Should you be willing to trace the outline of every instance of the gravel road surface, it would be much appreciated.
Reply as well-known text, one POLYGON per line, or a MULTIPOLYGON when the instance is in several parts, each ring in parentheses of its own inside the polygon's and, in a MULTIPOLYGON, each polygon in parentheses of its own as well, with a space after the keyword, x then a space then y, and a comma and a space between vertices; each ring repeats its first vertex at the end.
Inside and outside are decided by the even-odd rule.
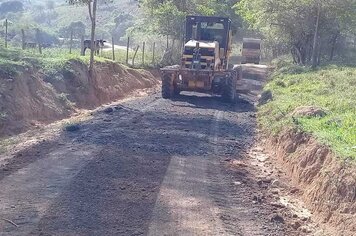
POLYGON ((254 144, 256 136, 255 106, 245 101, 240 101, 233 105, 224 103, 217 97, 194 93, 187 93, 173 100, 163 100, 159 93, 154 93, 146 96, 111 105, 112 110, 104 108, 93 113, 90 119, 80 124, 78 130, 72 132, 64 131, 54 140, 42 142, 19 153, 0 169, 0 235, 247 235, 293 235, 293 231, 278 214, 277 208, 269 204, 260 204, 261 201, 268 201, 265 186, 256 180, 256 172, 250 171, 244 164, 232 166, 231 162, 238 163, 246 158, 246 154, 254 144))

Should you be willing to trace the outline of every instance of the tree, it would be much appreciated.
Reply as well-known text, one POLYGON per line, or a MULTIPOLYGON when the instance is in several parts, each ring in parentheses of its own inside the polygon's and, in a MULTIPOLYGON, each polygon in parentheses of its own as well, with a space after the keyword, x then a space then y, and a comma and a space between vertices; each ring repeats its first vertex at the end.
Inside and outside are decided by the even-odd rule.
POLYGON ((18 12, 23 11, 23 3, 20 1, 6 1, 8 2, 3 2, 0 6, 0 12, 1 14, 5 14, 9 12, 18 12))
POLYGON ((98 0, 67 0, 68 3, 72 5, 86 5, 88 6, 88 10, 91 23, 91 51, 90 56, 89 71, 89 75, 92 76, 94 64, 95 38, 96 22, 97 4, 98 0))
POLYGON ((85 35, 86 28, 85 24, 81 21, 74 21, 76 22, 72 22, 67 26, 60 28, 59 31, 60 35, 64 37, 69 37, 73 32, 73 36, 77 38, 80 38, 85 35))
POLYGON ((190 15, 222 16, 228 17, 232 20, 233 30, 236 31, 241 25, 241 19, 239 15, 238 16, 233 8, 237 1, 238 0, 179 0, 175 1, 171 0, 143 0, 141 3, 147 18, 152 22, 149 28, 145 27, 147 29, 159 34, 168 35, 176 39, 181 39, 184 33, 184 26, 185 16, 190 15))
POLYGON ((134 19, 132 15, 128 13, 120 12, 122 13, 118 12, 114 15, 116 15, 118 16, 114 18, 114 24, 112 27, 111 32, 112 36, 116 39, 120 39, 121 37, 125 35, 126 31, 129 27, 132 27, 134 23, 134 19))
POLYGON ((352 0, 271 0, 267 1, 263 0, 241 0, 236 6, 237 13, 242 15, 245 21, 254 29, 260 30, 270 45, 286 45, 293 57, 295 63, 306 65, 312 63, 317 64, 328 55, 333 58, 337 40, 343 35, 350 34, 349 31, 355 30, 356 12, 356 1, 352 0))

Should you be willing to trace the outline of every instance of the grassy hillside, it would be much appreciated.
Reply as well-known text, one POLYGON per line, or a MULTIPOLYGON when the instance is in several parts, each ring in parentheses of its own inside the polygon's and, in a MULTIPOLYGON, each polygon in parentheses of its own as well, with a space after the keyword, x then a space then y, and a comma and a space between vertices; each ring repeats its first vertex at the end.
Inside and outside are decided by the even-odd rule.
MULTIPOLYGON (((90 35, 90 20, 88 14, 88 8, 85 6, 75 6, 69 5, 63 1, 53 1, 54 3, 53 8, 49 8, 48 1, 24 1, 24 11, 18 12, 11 12, 0 14, 0 22, 7 18, 10 22, 9 29, 9 37, 10 41, 19 41, 21 29, 30 30, 37 28, 54 36, 57 37, 67 38, 69 33, 67 29, 72 22, 81 22, 85 25, 86 31, 85 33, 87 37, 90 35)), ((97 37, 100 38, 110 39, 113 34, 118 41, 124 34, 127 28, 133 25, 133 17, 139 13, 139 10, 137 2, 132 0, 115 0, 111 2, 99 4, 97 15, 97 37)), ((3 34, 3 30, 0 26, 0 34, 3 34)), ((76 34, 74 37, 79 38, 76 34)))
MULTIPOLYGON (((44 49, 42 54, 40 54, 34 50, 23 51, 19 49, 11 48, 13 49, 5 49, 2 47, 0 47, 0 75, 9 75, 17 73, 17 66, 23 66, 31 68, 35 67, 41 69, 43 73, 50 74, 59 71, 64 68, 69 60, 74 59, 82 61, 88 64, 89 58, 88 56, 83 57, 76 53, 70 54, 66 51, 58 49, 44 49)), ((100 58, 95 59, 98 60, 105 60, 100 58)))
POLYGON ((336 66, 328 66, 314 71, 302 67, 286 66, 277 69, 273 76, 273 80, 269 83, 265 89, 271 91, 274 99, 265 105, 261 106, 259 114, 259 121, 264 129, 274 134, 277 134, 286 128, 295 127, 312 134, 322 142, 330 146, 340 157, 356 159, 356 72, 356 67, 336 66), (327 114, 323 117, 296 117, 292 115, 293 111, 297 108, 303 106, 313 106, 322 108, 327 114))

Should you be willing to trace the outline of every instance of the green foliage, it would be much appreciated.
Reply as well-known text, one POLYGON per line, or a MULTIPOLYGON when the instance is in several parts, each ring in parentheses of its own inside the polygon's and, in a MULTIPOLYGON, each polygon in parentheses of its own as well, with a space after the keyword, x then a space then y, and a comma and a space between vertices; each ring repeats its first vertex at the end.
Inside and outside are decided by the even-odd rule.
POLYGON ((146 14, 145 17, 146 20, 142 21, 143 24, 139 24, 136 28, 143 29, 147 29, 145 31, 157 33, 163 35, 169 35, 176 39, 181 39, 184 33, 184 26, 185 16, 190 15, 224 16, 232 19, 233 23, 233 27, 235 32, 241 24, 241 18, 234 12, 233 7, 236 1, 228 0, 221 1, 217 0, 210 0, 206 1, 200 0, 185 0, 181 1, 163 0, 164 1, 156 0, 144 0, 142 5, 146 14), (151 25, 147 25, 147 21, 151 23, 151 25))
POLYGON ((67 68, 69 60, 79 60, 87 64, 88 64, 88 57, 81 57, 79 51, 70 55, 67 50, 59 49, 43 49, 43 54, 29 50, 23 51, 22 50, 13 48, 7 49, 0 47, 0 72, 12 76, 16 75, 18 72, 23 71, 24 68, 34 68, 41 69, 44 74, 50 75, 54 74, 63 69, 67 68))
POLYGON ((278 50, 286 53, 292 51, 295 63, 306 64, 311 61, 311 51, 313 47, 313 42, 318 9, 320 9, 320 17, 318 35, 318 51, 320 51, 320 60, 324 59, 324 61, 333 59, 335 52, 341 52, 340 48, 345 46, 347 38, 351 37, 355 34, 356 22, 356 1, 352 0, 275 0, 266 1, 264 0, 241 0, 236 6, 236 10, 253 29, 257 29, 262 32, 266 39, 267 45, 273 50, 278 50))
POLYGON ((6 1, 2 3, 1 2, 0 9, 0 14, 5 14, 11 12, 19 12, 23 10, 23 3, 20 1, 6 1))
POLYGON ((73 33, 73 37, 76 38, 80 38, 86 34, 86 25, 81 21, 73 21, 67 26, 63 27, 59 29, 59 32, 61 36, 69 38, 71 35, 71 33, 73 33))
POLYGON ((356 94, 355 90, 356 82, 356 67, 334 66, 327 66, 315 71, 309 69, 304 67, 297 69, 295 65, 281 67, 275 73, 271 82, 266 86, 265 90, 271 90, 273 94, 273 100, 260 108, 259 115, 259 121, 263 128, 274 134, 277 134, 286 128, 297 127, 302 130, 312 134, 322 142, 328 145, 341 157, 346 158, 350 157, 356 160, 356 94), (315 106, 320 107, 326 110, 327 114, 324 118, 316 117, 309 118, 305 117, 292 117, 291 113, 300 106, 315 106))

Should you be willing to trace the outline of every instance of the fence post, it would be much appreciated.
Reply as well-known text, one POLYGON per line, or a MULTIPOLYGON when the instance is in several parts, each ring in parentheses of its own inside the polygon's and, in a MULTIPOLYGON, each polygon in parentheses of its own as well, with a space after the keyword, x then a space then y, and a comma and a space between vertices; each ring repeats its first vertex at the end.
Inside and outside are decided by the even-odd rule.
POLYGON ((5 48, 9 47, 8 46, 8 19, 5 19, 5 48))
POLYGON ((84 47, 84 35, 82 35, 81 38, 81 56, 85 56, 84 47))
POLYGON ((71 29, 70 40, 70 46, 69 53, 71 54, 72 53, 73 39, 73 29, 71 29))
POLYGON ((130 41, 130 37, 128 37, 127 46, 126 59, 126 63, 128 66, 129 57, 129 53, 130 41))
POLYGON ((25 50, 26 46, 25 37, 25 33, 24 29, 21 29, 22 41, 22 50, 25 50))
POLYGON ((40 29, 37 28, 36 31, 36 38, 38 45, 39 53, 42 54, 42 47, 41 42, 40 29))
POLYGON ((145 42, 143 42, 143 46, 142 51, 143 52, 142 57, 142 65, 146 64, 145 63, 145 42))
POLYGON ((137 47, 134 54, 132 61, 132 66, 134 66, 135 58, 139 49, 140 46, 137 46, 137 47))
POLYGON ((155 50, 156 44, 154 41, 153 46, 152 50, 153 48, 152 57, 152 64, 155 65, 155 50))
POLYGON ((114 37, 112 37, 112 60, 115 61, 116 60, 115 57, 115 48, 114 41, 114 37))

